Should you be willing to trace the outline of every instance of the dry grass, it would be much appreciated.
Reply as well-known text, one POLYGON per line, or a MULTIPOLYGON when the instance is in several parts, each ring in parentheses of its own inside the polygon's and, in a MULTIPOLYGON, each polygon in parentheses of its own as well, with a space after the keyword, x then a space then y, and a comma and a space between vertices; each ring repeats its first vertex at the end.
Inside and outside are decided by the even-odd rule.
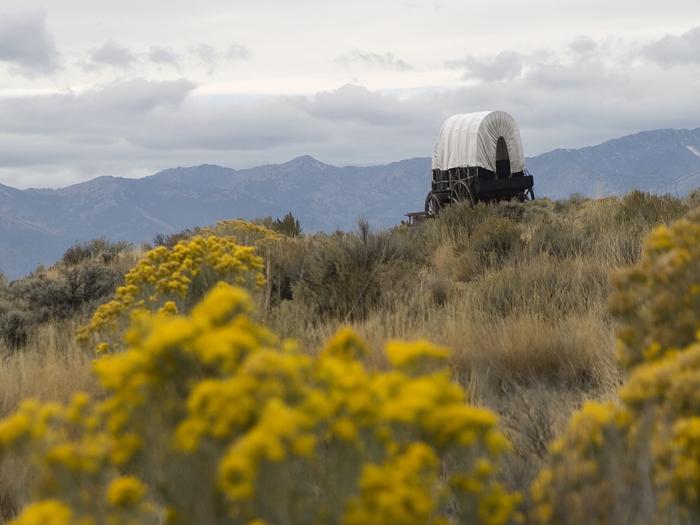
POLYGON ((96 392, 96 385, 91 373, 91 357, 75 343, 75 320, 64 322, 51 322, 41 326, 33 335, 28 346, 20 351, 11 352, 0 345, 0 355, 4 356, 0 362, 0 415, 4 416, 13 411, 22 399, 33 398, 45 401, 66 401, 77 391, 96 392))
MULTIPOLYGON (((77 392, 82 391, 97 394, 97 385, 91 373, 91 357, 75 344, 75 331, 76 321, 64 321, 62 322, 51 322, 41 326, 33 333, 28 346, 19 351, 11 351, 0 344, 0 416, 4 417, 13 412, 22 400, 31 398, 45 401, 66 402, 77 392)), ((13 516, 22 505, 31 486, 30 474, 26 465, 11 457, 5 457, 0 465, 0 521, 8 519, 13 516)))
MULTIPOLYGON (((438 219, 413 228, 392 231, 396 252, 402 253, 401 243, 407 244, 410 256, 402 255, 400 261, 410 278, 403 275, 397 288, 393 280, 381 281, 383 294, 371 296, 375 306, 367 315, 351 323, 374 349, 368 360, 379 368, 385 365, 382 349, 387 340, 424 338, 451 348, 453 375, 470 392, 472 401, 496 410, 516 449, 505 474, 511 486, 526 492, 545 454, 548 443, 558 435, 572 412, 588 399, 614 398, 623 376, 615 361, 615 326, 608 313, 609 275, 619 267, 636 262, 640 255, 643 238, 657 223, 673 221, 693 205, 687 200, 633 193, 622 199, 574 199, 557 203, 543 200, 523 205, 452 207, 438 219)), ((279 333, 302 340, 307 348, 317 349, 346 320, 314 309, 301 297, 282 302, 269 313, 268 320, 279 333)), ((366 265, 375 277, 383 272, 381 263, 366 265)), ((312 240, 306 239, 305 251, 317 249, 312 240)), ((357 282, 367 281, 360 272, 352 278, 357 282)))
MULTIPOLYGON (((453 349, 453 375, 469 391, 473 401, 496 410, 516 449, 508 464, 506 479, 511 486, 525 492, 539 466, 550 440, 558 434, 572 411, 587 399, 613 397, 622 377, 614 358, 614 325, 608 313, 609 274, 617 268, 638 260, 644 235, 657 223, 672 221, 692 204, 681 199, 632 194, 622 199, 542 201, 519 205, 452 207, 438 219, 416 227, 373 233, 365 229, 355 234, 303 236, 285 241, 290 244, 272 252, 273 306, 259 314, 279 334, 298 339, 313 353, 341 326, 350 322, 373 348, 368 360, 376 367, 386 366, 382 351, 386 340, 424 338, 453 349)), ((78 390, 97 391, 90 373, 90 358, 75 345, 73 336, 78 320, 45 323, 32 334, 28 347, 18 351, 0 348, 0 416, 10 413, 24 397, 63 401, 78 390)), ((9 462, 0 469, 0 509, 15 509, 28 485, 23 466, 9 462)))

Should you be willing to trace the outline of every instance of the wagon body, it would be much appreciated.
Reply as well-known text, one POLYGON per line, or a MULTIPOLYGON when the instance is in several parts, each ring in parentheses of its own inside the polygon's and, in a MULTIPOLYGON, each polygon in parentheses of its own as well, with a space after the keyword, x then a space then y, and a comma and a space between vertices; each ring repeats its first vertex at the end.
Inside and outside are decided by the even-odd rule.
POLYGON ((534 198, 533 177, 527 173, 519 128, 512 116, 502 111, 486 111, 475 113, 456 115, 447 119, 443 125, 433 154, 431 190, 426 199, 426 214, 433 215, 444 205, 455 202, 467 201, 472 202, 511 199, 524 200, 534 198))

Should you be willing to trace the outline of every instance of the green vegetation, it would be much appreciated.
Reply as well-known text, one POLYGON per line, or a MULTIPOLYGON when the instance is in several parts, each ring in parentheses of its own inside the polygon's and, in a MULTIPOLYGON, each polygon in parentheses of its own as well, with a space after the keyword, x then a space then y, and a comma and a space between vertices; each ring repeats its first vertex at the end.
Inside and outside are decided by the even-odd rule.
MULTIPOLYGON (((521 493, 520 513, 530 523, 621 523, 631 516, 640 523, 692 523, 696 500, 686 483, 694 483, 698 426, 691 402, 678 395, 664 397, 664 377, 683 369, 694 370, 694 350, 678 363, 679 348, 691 345, 698 325, 695 303, 700 287, 695 269, 700 256, 693 251, 696 197, 679 198, 634 192, 622 198, 588 199, 448 207, 437 220, 375 232, 362 220, 355 231, 305 235, 291 213, 282 220, 264 219, 258 226, 236 220, 154 240, 156 267, 170 268, 149 282, 153 270, 143 263, 125 279, 141 287, 128 295, 155 304, 163 315, 186 314, 217 280, 208 268, 237 268, 232 259, 221 265, 205 254, 237 249, 223 241, 202 241, 210 236, 255 247, 262 259, 253 265, 261 278, 257 287, 248 286, 256 306, 252 322, 265 324, 272 332, 299 342, 293 357, 303 369, 309 358, 322 367, 328 339, 348 325, 362 342, 355 366, 381 383, 398 365, 384 347, 390 340, 425 340, 449 349, 449 375, 466 393, 470 404, 498 413, 500 429, 512 444, 512 452, 500 458, 489 487, 504 486, 499 505, 509 510, 515 500, 505 494, 521 493), (661 485, 643 481, 654 476, 634 469, 635 459, 642 458, 660 474, 661 485), (161 292, 185 294, 168 301, 145 290, 148 282, 161 292), (642 258, 644 239, 660 224, 670 225, 687 215, 691 219, 654 232, 642 258), (652 399, 640 394, 651 383, 660 393, 652 399), (660 427, 651 431, 636 422, 658 421, 660 427), (616 356, 616 333, 619 329, 622 356, 616 356), (663 522, 664 509, 672 509, 672 517, 663 522), (606 443, 605 453, 595 451, 600 442, 606 443), (586 501, 599 506, 589 513, 586 501), (621 406, 618 392, 624 383, 621 406), (643 455, 653 448, 658 455, 643 455)), ((78 326, 85 326, 99 304, 98 314, 117 307, 107 302, 141 255, 127 246, 97 241, 72 248, 57 265, 15 282, 0 281, 0 391, 4 415, 10 415, 24 397, 68 402, 78 389, 100 398, 111 389, 103 378, 100 385, 89 374, 90 353, 74 343, 78 326)), ((24 464, 6 457, 0 474, 0 508, 4 517, 13 516, 30 498, 32 484, 24 464)), ((420 453, 408 445, 398 455, 386 454, 376 473, 413 460, 420 470, 436 463, 458 465, 460 455, 420 453)), ((356 515, 368 521, 374 494, 365 492, 356 502, 356 515)), ((427 500, 425 508, 438 513, 428 489, 400 479, 427 500)), ((132 329, 142 337, 165 320, 156 318, 132 329)), ((323 417, 309 434, 323 443, 323 417)), ((183 350, 196 343, 185 339, 178 343, 183 350)), ((493 523, 508 523, 504 513, 493 523)), ((170 422, 163 435, 177 430, 170 422)), ((373 482, 382 490, 378 473, 373 482)))

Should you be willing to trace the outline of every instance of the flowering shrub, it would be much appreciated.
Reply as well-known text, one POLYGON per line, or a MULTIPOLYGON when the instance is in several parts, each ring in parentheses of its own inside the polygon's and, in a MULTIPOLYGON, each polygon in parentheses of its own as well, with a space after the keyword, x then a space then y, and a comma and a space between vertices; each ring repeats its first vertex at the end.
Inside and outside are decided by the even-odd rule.
POLYGON ((240 219, 228 220, 220 221, 213 226, 198 229, 198 234, 205 236, 230 237, 234 238, 241 244, 260 247, 274 243, 282 238, 281 234, 260 224, 247 221, 240 219))
POLYGON ((611 403, 588 402, 572 418, 564 435, 551 444, 548 464, 540 472, 532 487, 532 496, 535 507, 534 522, 542 524, 592 524, 645 523, 641 518, 646 516, 638 514, 645 509, 636 505, 636 500, 643 491, 640 487, 644 484, 643 456, 631 434, 633 419, 628 411, 611 403))
POLYGON ((621 363, 629 369, 629 377, 620 391, 620 406, 589 404, 573 417, 564 437, 552 445, 548 464, 532 487, 538 522, 545 524, 624 523, 696 523, 700 521, 700 345, 700 218, 700 210, 670 225, 657 227, 648 237, 640 263, 616 276, 611 308, 620 321, 619 338, 621 363))
POLYGON ((113 350, 121 344, 121 333, 128 323, 133 312, 140 310, 155 311, 160 309, 171 313, 188 311, 216 282, 223 281, 242 286, 260 285, 265 281, 262 272, 263 260, 255 254, 255 248, 238 244, 234 238, 210 236, 196 236, 191 239, 181 241, 171 249, 160 246, 148 252, 136 266, 126 274, 124 286, 117 288, 114 299, 98 308, 87 326, 83 327, 78 334, 79 340, 95 344, 98 351, 113 350))
POLYGON ((446 350, 422 341, 387 344, 388 371, 369 371, 362 362, 367 347, 350 329, 341 330, 317 356, 300 350, 293 342, 282 341, 251 319, 252 302, 245 290, 220 282, 187 315, 139 310, 132 316, 124 351, 100 356, 94 367, 105 394, 97 401, 80 394, 67 406, 25 402, 17 413, 0 423, 0 453, 19 453, 36 471, 35 500, 28 505, 13 525, 50 524, 204 523, 211 524, 444 524, 452 522, 498 525, 511 521, 518 498, 497 482, 500 457, 510 448, 492 412, 469 405, 461 388, 450 381, 446 350))
POLYGON ((614 280, 616 290, 611 299, 611 310, 621 323, 618 333, 621 363, 629 368, 643 362, 659 359, 666 354, 685 347, 695 340, 696 332, 700 326, 700 209, 668 226, 661 226, 652 231, 645 242, 643 258, 639 264, 619 273, 614 280))

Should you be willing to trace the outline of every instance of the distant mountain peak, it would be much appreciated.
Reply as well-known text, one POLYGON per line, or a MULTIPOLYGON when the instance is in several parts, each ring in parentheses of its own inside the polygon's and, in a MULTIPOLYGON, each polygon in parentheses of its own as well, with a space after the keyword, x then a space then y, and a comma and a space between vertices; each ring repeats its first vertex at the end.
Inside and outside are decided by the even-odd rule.
POLYGON ((326 167, 330 166, 320 161, 309 155, 304 155, 295 158, 285 163, 281 164, 281 166, 299 168, 299 167, 308 168, 319 168, 326 167))

